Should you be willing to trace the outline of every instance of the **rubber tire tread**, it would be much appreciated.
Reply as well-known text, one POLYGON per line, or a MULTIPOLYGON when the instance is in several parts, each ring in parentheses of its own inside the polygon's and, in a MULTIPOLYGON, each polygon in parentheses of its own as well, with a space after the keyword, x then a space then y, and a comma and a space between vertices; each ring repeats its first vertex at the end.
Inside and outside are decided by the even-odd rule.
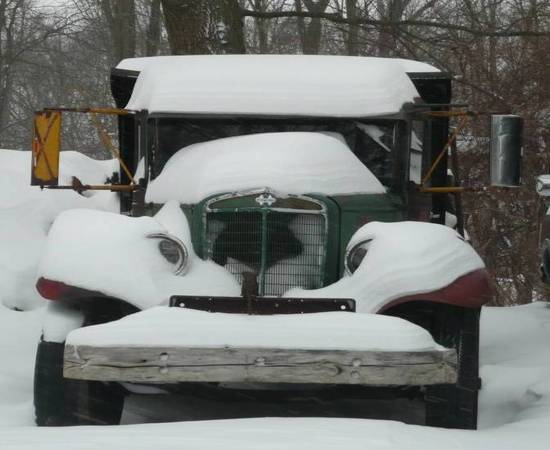
POLYGON ((63 375, 63 361, 64 343, 47 342, 42 340, 38 345, 35 366, 34 393, 35 418, 37 426, 105 425, 112 425, 119 424, 124 403, 124 390, 117 384, 111 384, 92 381, 65 379, 63 375))

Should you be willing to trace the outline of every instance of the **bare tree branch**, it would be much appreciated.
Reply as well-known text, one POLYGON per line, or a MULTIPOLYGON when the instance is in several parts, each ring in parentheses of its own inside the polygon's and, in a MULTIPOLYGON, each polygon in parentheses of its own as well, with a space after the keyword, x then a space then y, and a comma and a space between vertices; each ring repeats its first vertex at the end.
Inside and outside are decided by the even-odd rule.
POLYGON ((380 27, 392 27, 411 26, 449 30, 460 31, 474 36, 483 37, 503 37, 542 36, 550 36, 550 31, 516 30, 507 27, 494 31, 478 28, 473 28, 468 26, 456 24, 438 22, 427 20, 405 19, 396 21, 392 20, 388 20, 374 19, 362 17, 351 18, 345 17, 338 13, 299 11, 286 10, 282 11, 255 11, 247 9, 241 9, 241 15, 244 17, 253 17, 257 18, 270 19, 286 17, 292 17, 316 19, 322 19, 337 23, 352 25, 368 25, 380 27))

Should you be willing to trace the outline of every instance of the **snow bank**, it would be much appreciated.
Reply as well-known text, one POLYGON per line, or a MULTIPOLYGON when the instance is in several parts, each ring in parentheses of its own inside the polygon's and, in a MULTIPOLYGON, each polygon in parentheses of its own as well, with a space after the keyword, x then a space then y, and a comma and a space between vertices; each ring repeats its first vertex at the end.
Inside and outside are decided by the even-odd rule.
MULTIPOLYGON (((546 438, 541 438, 547 445, 550 440, 550 368, 550 304, 543 302, 508 308, 484 308, 482 316, 480 355, 483 384, 480 400, 481 415, 479 421, 480 428, 490 428, 518 422, 527 423, 543 419, 547 421, 546 438)), ((526 443, 522 448, 532 448, 526 443)))
MULTIPOLYGON (((71 191, 56 191, 42 190, 38 187, 30 186, 31 152, 0 149, 0 249, 0 299, 6 306, 27 309, 40 304, 42 300, 34 288, 37 266, 48 230, 57 214, 64 210, 77 207, 99 209, 114 211, 118 210, 117 195, 109 192, 99 192, 87 193, 85 197, 71 191)), ((104 161, 96 161, 76 152, 63 152, 61 157, 60 172, 60 184, 69 184, 72 176, 76 176, 85 183, 96 184, 104 183, 105 179, 118 169, 114 160, 104 161)))
POLYGON ((405 71, 424 72, 439 72, 427 64, 399 59, 308 55, 209 55, 205 56, 180 56, 132 59, 123 60, 117 67, 121 69, 141 71, 127 108, 137 110, 146 109, 151 113, 227 114, 258 115, 356 117, 368 117, 398 113, 406 103, 413 103, 420 96, 405 71))
POLYGON ((205 312, 180 308, 157 307, 128 316, 118 321, 74 330, 67 336, 67 343, 75 345, 118 346, 173 346, 196 347, 282 348, 289 349, 418 351, 441 349, 426 330, 402 319, 388 316, 342 312, 331 312, 297 315, 254 316, 205 312))
MULTIPOLYGON (((304 449, 327 450, 336 448, 386 450, 439 450, 450 447, 454 450, 546 450, 550 441, 550 348, 550 307, 542 302, 519 307, 483 309, 481 325, 481 373, 484 380, 480 400, 480 431, 448 430, 406 425, 398 422, 383 420, 318 418, 267 418, 130 425, 115 427, 80 427, 40 428, 29 426, 32 422, 32 366, 34 362, 34 347, 39 336, 41 310, 18 313, 0 307, 0 392, 0 447, 4 450, 118 450, 130 446, 144 450, 178 450, 182 448, 209 450, 304 449)), ((385 408, 390 408, 394 401, 390 400, 385 408)))
POLYGON ((256 134, 226 138, 191 145, 180 150, 171 157, 158 177, 149 184, 146 195, 146 202, 164 203, 170 200, 177 200, 183 203, 196 203, 213 194, 268 187, 278 192, 295 194, 316 193, 331 195, 355 193, 385 193, 385 188, 351 151, 341 136, 314 132, 281 132, 256 134))
POLYGON ((154 218, 150 217, 134 218, 106 212, 87 210, 71 210, 60 214, 50 231, 38 272, 41 277, 66 283, 70 285, 103 293, 124 300, 142 309, 168 302, 170 295, 186 293, 190 295, 240 295, 240 287, 235 278, 223 268, 210 261, 203 261, 194 254, 186 218, 176 202, 172 202, 165 205, 154 218), (171 265, 159 252, 156 240, 147 238, 151 234, 167 232, 180 239, 186 246, 189 253, 189 269, 184 275, 177 276, 173 274, 171 265))
MULTIPOLYGON (((26 312, 18 312, 11 310, 0 304, 0 358, 1 362, 0 367, 0 427, 23 425, 34 425, 34 416, 32 400, 32 386, 36 346, 40 336, 42 319, 44 314, 42 308, 26 312)), ((0 448, 6 449, 3 437, 0 430, 0 448)))
POLYGON ((485 268, 484 263, 471 246, 462 240, 457 232, 445 226, 420 222, 400 222, 392 223, 370 222, 359 229, 353 236, 348 244, 348 249, 363 241, 371 239, 367 254, 358 268, 351 276, 345 276, 337 282, 324 288, 313 290, 293 289, 287 292, 284 296, 311 297, 326 297, 354 298, 357 303, 357 312, 375 312, 394 299, 404 296, 437 290, 448 285, 461 276, 478 269, 485 268))

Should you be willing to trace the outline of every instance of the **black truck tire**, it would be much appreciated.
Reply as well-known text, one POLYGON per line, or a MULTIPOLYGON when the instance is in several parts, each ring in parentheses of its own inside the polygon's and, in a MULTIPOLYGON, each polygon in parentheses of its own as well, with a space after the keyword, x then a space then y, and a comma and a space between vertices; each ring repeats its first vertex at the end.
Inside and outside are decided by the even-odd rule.
POLYGON ((448 428, 477 429, 478 397, 478 392, 481 386, 479 375, 479 330, 480 308, 468 308, 445 304, 426 301, 416 301, 395 306, 383 313, 388 315, 400 317, 418 325, 430 332, 437 343, 448 348, 456 348, 458 355, 458 382, 453 385, 434 385, 425 387, 425 424, 429 426, 448 428))
POLYGON ((425 399, 426 405, 426 425, 445 428, 477 429, 478 401, 478 392, 481 386, 479 375, 479 329, 480 309, 461 308, 457 309, 452 308, 445 318, 447 334, 442 327, 441 332, 444 333, 438 342, 444 346, 457 348, 458 357, 458 382, 454 385, 439 385, 427 387, 425 399))
POLYGON ((91 381, 64 379, 63 374, 63 359, 64 343, 48 342, 41 340, 37 350, 34 379, 34 401, 36 425, 41 426, 98 425, 114 425, 120 422, 124 401, 124 389, 117 384, 113 384, 91 381))

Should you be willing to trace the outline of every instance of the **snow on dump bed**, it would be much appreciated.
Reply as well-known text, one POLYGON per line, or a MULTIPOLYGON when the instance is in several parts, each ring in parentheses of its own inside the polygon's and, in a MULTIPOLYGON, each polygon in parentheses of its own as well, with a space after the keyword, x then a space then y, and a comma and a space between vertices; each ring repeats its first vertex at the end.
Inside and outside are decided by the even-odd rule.
POLYGON ((180 150, 171 157, 158 177, 148 185, 145 201, 159 203, 175 200, 185 203, 196 203, 213 194, 267 187, 281 193, 303 194, 308 193, 319 193, 329 195, 357 193, 385 193, 385 188, 351 151, 341 135, 310 132, 281 132, 256 134, 219 139, 191 145, 180 150))
POLYGON ((402 319, 388 316, 339 312, 331 312, 297 315, 252 316, 236 314, 212 313, 181 308, 157 307, 125 317, 115 322, 73 330, 66 339, 69 345, 166 347, 170 346, 196 348, 222 348, 226 347, 342 350, 424 351, 441 349, 426 330, 402 319))
POLYGON ((424 72, 439 72, 431 66, 414 61, 384 58, 287 55, 211 55, 207 56, 179 56, 123 60, 117 68, 141 71, 127 108, 137 110, 146 109, 151 113, 233 114, 254 115, 357 117, 369 117, 400 112, 404 104, 416 102, 419 95, 405 71, 424 72))
POLYGON ((471 272, 486 267, 474 249, 460 237, 456 231, 443 225, 419 222, 406 221, 393 223, 372 222, 365 225, 356 232, 347 245, 348 250, 362 242, 369 241, 367 254, 355 272, 350 276, 345 276, 337 282, 324 288, 314 290, 294 289, 287 292, 285 296, 296 297, 352 298, 356 300, 356 308, 358 312, 377 312, 385 305, 397 298, 415 294, 435 291, 446 287, 458 278, 471 272))

